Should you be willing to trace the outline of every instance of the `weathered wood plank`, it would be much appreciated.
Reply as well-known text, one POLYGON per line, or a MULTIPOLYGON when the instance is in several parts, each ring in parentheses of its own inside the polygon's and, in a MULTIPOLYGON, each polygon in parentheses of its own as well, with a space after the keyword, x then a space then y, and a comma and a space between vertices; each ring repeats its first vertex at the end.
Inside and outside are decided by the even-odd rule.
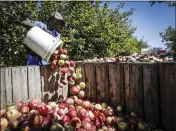
POLYGON ((159 66, 160 88, 160 95, 161 101, 160 99, 161 105, 161 122, 164 130, 169 131, 175 131, 176 129, 176 64, 172 63, 160 63, 159 66))
MULTIPOLYGON (((65 97, 69 96, 68 95, 68 89, 69 91, 68 87, 68 83, 67 85, 64 85, 63 90, 63 94, 61 94, 65 97)), ((64 77, 64 78, 67 82, 67 78, 68 74, 66 73, 64 77)))
POLYGON ((21 82, 20 73, 21 75, 20 70, 20 68, 12 67, 12 81, 13 95, 13 102, 15 103, 22 100, 22 93, 23 93, 21 89, 21 85, 20 80, 21 82))
MULTIPOLYGON (((11 68, 10 67, 8 68, 4 68, 5 70, 5 83, 6 93, 7 104, 13 103, 12 102, 12 80, 11 76, 12 76, 11 72, 11 68)), ((2 81, 0 82, 4 82, 4 81, 2 81)))
POLYGON ((123 67, 124 75, 124 82, 125 96, 125 110, 127 114, 129 114, 131 110, 130 109, 130 98, 131 100, 130 96, 131 98, 130 93, 130 85, 129 70, 129 63, 125 63, 123 64, 124 68, 123 67))
POLYGON ((0 91, 1 99, 1 107, 5 106, 6 102, 7 102, 6 97, 5 82, 4 84, 5 78, 5 68, 0 68, 1 73, 0 71, 1 75, 1 86, 0 84, 1 88, 1 93, 0 91))
POLYGON ((123 64, 117 63, 111 63, 107 64, 109 65, 109 80, 110 96, 110 105, 114 107, 115 109, 117 106, 118 105, 122 105, 120 106, 124 107, 124 98, 125 94, 124 96, 123 80, 123 64))
POLYGON ((85 71, 85 82, 87 90, 86 89, 87 93, 86 91, 87 97, 87 98, 91 100, 92 101, 96 101, 97 97, 96 89, 96 85, 95 81, 96 83, 95 74, 95 69, 94 64, 90 63, 85 63, 84 67, 85 71))
POLYGON ((41 68, 41 76, 44 81, 43 82, 44 86, 43 84, 44 88, 43 93, 44 97, 43 95, 43 101, 47 103, 49 101, 53 99, 54 99, 53 92, 54 92, 55 82, 55 76, 52 74, 54 74, 52 68, 51 70, 50 66, 44 66, 42 67, 41 68))
POLYGON ((39 66, 35 66, 34 69, 35 74, 34 72, 35 76, 35 89, 36 93, 35 94, 35 98, 41 101, 42 97, 41 83, 40 71, 40 67, 39 66))
POLYGON ((104 63, 99 63, 97 64, 96 65, 96 80, 97 96, 97 100, 100 101, 107 102, 105 103, 109 104, 109 99, 110 95, 109 92, 110 94, 109 90, 108 77, 109 77, 108 74, 109 76, 108 71, 108 64, 104 63))
POLYGON ((130 98, 130 103, 129 107, 130 105, 130 110, 136 112, 137 115, 142 118, 143 116, 143 90, 142 79, 143 81, 142 76, 142 64, 138 63, 140 64, 131 64, 133 63, 129 64, 129 78, 130 82, 129 80, 130 94, 129 92, 130 98))
POLYGON ((25 66, 21 67, 18 67, 20 71, 20 77, 19 75, 20 79, 20 85, 21 91, 22 95, 21 93, 22 99, 21 100, 26 102, 28 99, 28 89, 27 74, 27 67, 25 66))
POLYGON ((143 80, 144 96, 144 115, 145 121, 155 127, 159 124, 159 95, 158 78, 158 73, 157 64, 143 64, 143 80))
POLYGON ((29 98, 30 99, 34 99, 35 97, 36 92, 35 85, 35 72, 34 67, 36 66, 28 66, 28 78, 27 76, 28 80, 28 88, 29 94, 28 92, 29 98))

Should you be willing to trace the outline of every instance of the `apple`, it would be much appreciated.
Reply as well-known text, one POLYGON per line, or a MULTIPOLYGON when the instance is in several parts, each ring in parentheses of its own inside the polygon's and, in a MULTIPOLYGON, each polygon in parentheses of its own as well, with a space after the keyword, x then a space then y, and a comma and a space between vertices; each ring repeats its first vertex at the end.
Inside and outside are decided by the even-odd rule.
POLYGON ((70 67, 69 70, 72 75, 75 71, 74 67, 70 67))
POLYGON ((69 61, 65 61, 64 65, 66 66, 64 67, 69 67, 70 66, 70 62, 69 61))
POLYGON ((7 105, 7 109, 8 111, 12 109, 17 109, 17 106, 13 104, 9 104, 11 105, 7 105))
POLYGON ((51 59, 54 60, 58 60, 59 56, 58 58, 58 55, 52 55, 51 59))
POLYGON ((68 72, 68 68, 64 67, 66 68, 61 68, 61 72, 64 74, 68 72))
POLYGON ((61 54, 67 54, 69 52, 65 49, 60 49, 59 52, 61 54))
POLYGON ((99 104, 95 104, 94 108, 95 106, 95 109, 100 110, 102 110, 102 106, 99 104))
POLYGON ((16 109, 12 109, 8 111, 7 112, 7 119, 11 120, 10 119, 16 120, 19 116, 19 111, 16 109))
POLYGON ((7 128, 8 124, 8 120, 5 118, 1 118, 0 121, 0 127, 1 131, 5 131, 7 128))
POLYGON ((61 60, 65 60, 69 57, 68 56, 64 54, 60 54, 60 58, 61 60))
POLYGON ((72 76, 73 80, 76 80, 78 78, 75 72, 74 74, 73 72, 72 76))
POLYGON ((58 63, 60 66, 64 65, 65 61, 63 60, 59 60, 58 63))
POLYGON ((71 86, 75 85, 75 81, 74 80, 72 81, 68 81, 68 85, 71 86))
POLYGON ((107 108, 107 104, 103 102, 102 104, 102 108, 107 108))
POLYGON ((29 106, 25 105, 24 104, 21 108, 21 112, 25 114, 29 112, 29 106))
POLYGON ((79 90, 78 97, 80 98, 84 98, 85 96, 85 92, 81 90, 80 92, 79 90))
POLYGON ((68 76, 67 79, 69 81, 74 81, 73 77, 72 76, 68 76))
POLYGON ((55 68, 57 66, 58 60, 53 60, 51 66, 51 68, 55 68))
POLYGON ((122 112, 122 107, 121 106, 117 106, 117 110, 118 112, 122 112))
POLYGON ((129 127, 127 123, 125 122, 122 122, 118 123, 118 129, 120 130, 124 130, 125 131, 129 130, 129 127))
POLYGON ((75 67, 75 62, 74 61, 70 61, 70 65, 71 67, 75 67))
POLYGON ((1 108, 0 117, 5 117, 6 115, 6 109, 4 107, 2 110, 1 108))
POLYGON ((74 94, 78 94, 79 90, 80 90, 79 86, 72 86, 70 89, 70 93, 74 95, 74 94))
POLYGON ((135 113, 133 112, 131 112, 130 115, 132 117, 137 117, 135 113))
POLYGON ((82 74, 80 73, 78 74, 77 75, 77 79, 81 79, 82 78, 82 74))
POLYGON ((84 82, 80 82, 80 84, 79 84, 82 90, 83 89, 85 88, 85 83, 84 82))
POLYGON ((53 53, 54 55, 58 55, 59 54, 59 50, 55 50, 53 53))

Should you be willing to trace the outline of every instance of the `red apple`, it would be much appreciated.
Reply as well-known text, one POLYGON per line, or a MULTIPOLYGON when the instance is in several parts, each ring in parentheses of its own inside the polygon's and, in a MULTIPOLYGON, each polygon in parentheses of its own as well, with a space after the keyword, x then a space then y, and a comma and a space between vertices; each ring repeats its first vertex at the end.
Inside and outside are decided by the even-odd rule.
POLYGON ((80 98, 84 98, 85 96, 85 92, 81 90, 80 92, 79 90, 78 97, 80 98))

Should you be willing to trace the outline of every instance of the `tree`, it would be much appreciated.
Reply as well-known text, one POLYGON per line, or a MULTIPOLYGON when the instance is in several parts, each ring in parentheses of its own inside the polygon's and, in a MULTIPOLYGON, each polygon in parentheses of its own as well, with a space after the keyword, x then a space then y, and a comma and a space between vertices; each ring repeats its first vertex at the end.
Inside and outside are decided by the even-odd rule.
POLYGON ((150 2, 152 7, 156 2, 159 3, 164 3, 168 5, 170 7, 176 6, 176 2, 172 1, 150 1, 149 4, 150 2))
POLYGON ((175 29, 170 26, 164 31, 165 32, 160 33, 160 35, 162 39, 163 42, 166 42, 165 46, 166 45, 168 50, 171 52, 172 56, 174 56, 175 60, 176 58, 176 29, 175 29))
POLYGON ((135 39, 132 35, 136 28, 131 25, 132 21, 128 18, 134 13, 134 9, 128 10, 130 11, 120 13, 120 9, 124 7, 124 3, 119 4, 115 9, 110 9, 108 6, 108 2, 101 5, 102 2, 98 1, 94 2, 89 1, 85 2, 65 1, 41 1, 41 7, 37 7, 38 1, 31 1, 13 2, 7 1, 9 2, 1 2, 0 11, 0 22, 1 28, 0 33, 3 34, 1 38, 2 48, 1 56, 0 58, 1 62, 1 66, 13 66, 26 65, 26 58, 29 50, 23 43, 24 38, 27 30, 18 23, 28 17, 32 20, 38 20, 46 23, 49 16, 53 11, 57 11, 61 13, 64 17, 65 21, 67 22, 67 26, 60 30, 61 37, 65 43, 63 47, 68 49, 70 58, 73 60, 81 60, 89 58, 98 57, 108 57, 115 56, 123 54, 128 54, 132 53, 140 48, 138 44, 139 40, 132 40, 135 39), (132 52, 129 50, 133 48, 132 52))
MULTIPOLYGON (((160 32, 159 34, 161 37, 162 38, 162 42, 167 42, 164 44, 168 47, 166 48, 171 52, 172 56, 176 59, 176 29, 172 28, 174 27, 169 26, 164 32, 160 32)), ((167 2, 159 1, 159 3, 164 3, 168 4, 169 7, 176 7, 176 2, 171 1, 167 2)), ((152 5, 153 5, 156 3, 152 1, 152 3, 151 1, 152 5)))

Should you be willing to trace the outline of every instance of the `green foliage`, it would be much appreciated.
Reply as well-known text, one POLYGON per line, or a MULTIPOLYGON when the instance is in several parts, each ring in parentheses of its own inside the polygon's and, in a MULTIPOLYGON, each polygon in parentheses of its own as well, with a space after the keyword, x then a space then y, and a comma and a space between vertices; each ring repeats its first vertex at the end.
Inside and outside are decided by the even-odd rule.
POLYGON ((37 10, 36 3, 34 2, 28 2, 28 4, 27 4, 24 2, 11 2, 7 1, 9 2, 0 2, 1 6, 0 7, 0 23, 1 27, 0 34, 2 34, 1 37, 1 44, 2 48, 0 56, 0 66, 8 66, 25 65, 27 49, 24 45, 23 42, 23 38, 24 40, 26 30, 18 23, 23 20, 24 20, 25 17, 30 16, 34 19, 38 18, 37 17, 37 10), (32 9, 32 13, 31 11, 32 9))
POLYGON ((175 29, 170 26, 169 26, 164 32, 160 33, 161 38, 162 36, 162 41, 165 42, 166 42, 166 47, 167 45, 168 51, 169 49, 171 53, 174 57, 176 60, 176 29, 175 29))
POLYGON ((156 2, 159 3, 164 3, 168 5, 169 7, 173 7, 176 6, 176 2, 172 1, 150 1, 149 4, 150 2, 152 7, 156 2))
MULTIPOLYGON (((162 39, 162 42, 167 42, 164 44, 168 47, 167 48, 171 54, 175 59, 176 61, 176 29, 172 28, 174 27, 169 26, 164 32, 160 32, 159 34, 162 39)), ((169 7, 176 7, 176 2, 170 1, 165 2, 167 1, 158 1, 158 3, 163 3, 168 4, 169 7)), ((151 5, 153 5, 157 2, 152 1, 151 3, 150 1, 151 5)))
POLYGON ((68 49, 70 58, 74 60, 81 60, 89 58, 98 57, 108 57, 121 55, 123 54, 128 55, 135 52, 140 50, 143 45, 147 46, 146 42, 138 40, 132 36, 136 28, 131 26, 132 21, 128 18, 134 13, 134 8, 127 12, 120 13, 120 9, 124 7, 124 3, 119 4, 116 9, 113 10, 108 8, 108 3, 101 5, 102 2, 78 2, 72 1, 68 2, 64 1, 42 1, 42 7, 37 9, 37 2, 35 1, 11 2, 0 2, 2 4, 6 6, 0 6, 0 25, 2 25, 0 32, 3 34, 1 40, 2 45, 1 60, 1 66, 13 66, 26 65, 26 59, 28 52, 28 47, 27 49, 23 43, 26 31, 21 25, 17 24, 28 17, 32 20, 38 20, 46 23, 49 16, 53 11, 58 11, 62 14, 64 18, 68 25, 61 30, 59 30, 61 36, 65 43, 64 47, 68 49))

